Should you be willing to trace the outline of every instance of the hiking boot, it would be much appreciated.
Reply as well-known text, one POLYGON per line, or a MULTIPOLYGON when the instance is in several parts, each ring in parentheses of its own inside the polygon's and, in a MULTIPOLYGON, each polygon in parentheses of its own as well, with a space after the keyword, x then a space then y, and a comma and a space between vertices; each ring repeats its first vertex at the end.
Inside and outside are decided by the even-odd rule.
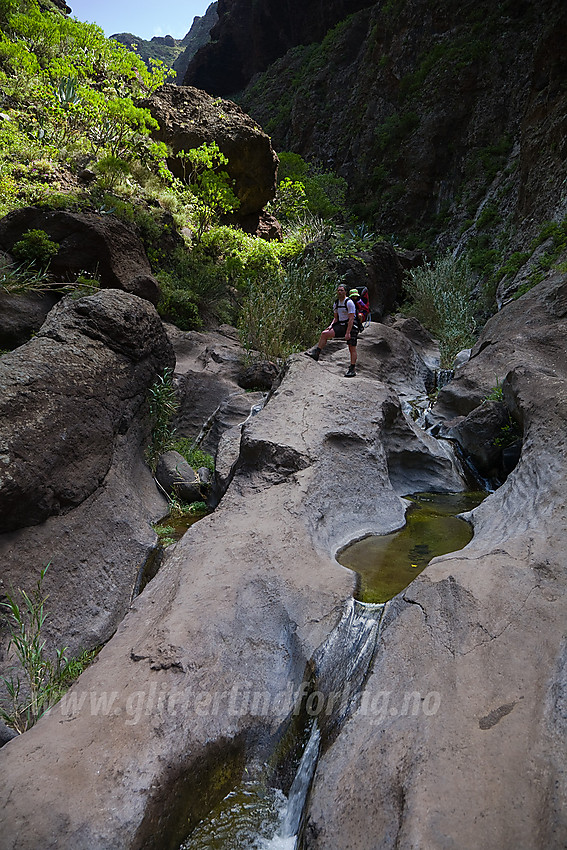
POLYGON ((345 372, 345 377, 352 377, 356 376, 356 372, 355 365, 350 365, 346 373, 345 372))
POLYGON ((313 349, 306 352, 305 351, 306 356, 310 357, 315 360, 318 361, 322 350, 317 347, 313 349))

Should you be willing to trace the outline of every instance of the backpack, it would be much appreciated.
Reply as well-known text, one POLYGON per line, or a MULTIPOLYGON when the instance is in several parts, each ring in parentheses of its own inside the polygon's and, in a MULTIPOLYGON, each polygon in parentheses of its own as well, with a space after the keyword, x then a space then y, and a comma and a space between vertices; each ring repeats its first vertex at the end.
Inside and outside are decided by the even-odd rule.
POLYGON ((362 285, 360 286, 352 286, 350 290, 355 289, 359 292, 359 299, 350 298, 354 301, 356 312, 356 321, 358 326, 359 332, 363 330, 367 323, 371 321, 369 297, 367 286, 362 285), (361 320, 358 313, 363 313, 363 319, 361 320))

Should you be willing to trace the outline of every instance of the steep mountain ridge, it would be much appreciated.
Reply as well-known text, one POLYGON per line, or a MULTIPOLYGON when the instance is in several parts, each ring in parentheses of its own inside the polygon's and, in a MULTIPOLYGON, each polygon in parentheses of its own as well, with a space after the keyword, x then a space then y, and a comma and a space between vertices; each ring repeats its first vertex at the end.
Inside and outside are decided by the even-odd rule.
POLYGON ((221 0, 214 42, 197 52, 184 81, 232 97, 271 135, 276 150, 292 150, 320 168, 334 170, 349 182, 351 203, 360 220, 410 247, 467 249, 474 269, 493 295, 499 280, 506 289, 524 262, 523 278, 541 279, 550 246, 556 260, 564 244, 548 244, 548 222, 562 223, 567 213, 567 145, 567 64, 562 47, 567 36, 567 10, 559 0, 504 2, 441 0, 390 0, 386 3, 330 4, 313 26, 311 9, 302 14, 298 4, 243 4, 237 0, 221 0), (261 70, 288 43, 289 49, 261 70))
POLYGON ((190 29, 182 39, 175 39, 171 35, 161 36, 155 36, 149 40, 145 40, 131 33, 117 33, 110 37, 114 39, 142 58, 149 68, 151 59, 159 60, 176 71, 177 76, 176 81, 181 84, 185 75, 189 63, 198 50, 210 40, 210 31, 218 20, 216 0, 207 9, 203 16, 195 16, 190 29))
POLYGON ((561 3, 458 3, 453 0, 402 0, 361 10, 331 30, 321 43, 291 50, 236 99, 271 134, 276 149, 294 150, 310 160, 335 169, 349 181, 359 214, 385 232, 402 233, 418 231, 452 244, 476 222, 471 234, 477 250, 494 249, 493 233, 498 232, 501 248, 517 249, 537 234, 543 220, 561 218, 567 210, 562 185, 567 173, 565 140, 567 95, 565 59, 561 47, 567 33, 567 16, 561 3))
POLYGON ((231 94, 243 88, 256 73, 266 70, 270 64, 283 55, 289 49, 297 45, 320 41, 329 29, 347 16, 371 4, 371 0, 320 0, 316 2, 306 3, 301 0, 288 0, 283 4, 277 0, 265 0, 251 3, 247 0, 218 0, 219 21, 210 34, 212 41, 199 51, 190 64, 183 84, 204 89, 213 96, 231 94))

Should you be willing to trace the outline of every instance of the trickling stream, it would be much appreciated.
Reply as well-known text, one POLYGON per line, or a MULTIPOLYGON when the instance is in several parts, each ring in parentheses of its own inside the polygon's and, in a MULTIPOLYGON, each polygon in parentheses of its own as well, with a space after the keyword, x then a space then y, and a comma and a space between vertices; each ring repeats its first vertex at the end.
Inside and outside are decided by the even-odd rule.
POLYGON ((287 797, 279 787, 277 765, 250 768, 242 782, 228 794, 198 826, 181 846, 181 850, 298 850, 306 802, 317 764, 321 742, 332 740, 356 705, 375 653, 382 619, 388 600, 405 588, 427 565, 433 557, 463 548, 472 538, 472 527, 454 515, 475 508, 487 494, 475 492, 452 494, 423 493, 411 496, 404 528, 394 534, 368 537, 349 546, 339 555, 338 562, 359 573, 357 596, 347 601, 341 620, 312 659, 316 677, 300 695, 304 734, 304 748, 287 797))
POLYGON ((315 682, 303 682, 298 691, 301 708, 297 703, 294 711, 303 726, 303 751, 287 796, 275 785, 278 765, 266 765, 248 770, 245 779, 224 798, 197 827, 179 850, 297 850, 306 801, 317 764, 322 739, 340 727, 364 681, 374 654, 384 605, 368 605, 349 599, 340 622, 317 652, 313 661, 318 674, 315 682))

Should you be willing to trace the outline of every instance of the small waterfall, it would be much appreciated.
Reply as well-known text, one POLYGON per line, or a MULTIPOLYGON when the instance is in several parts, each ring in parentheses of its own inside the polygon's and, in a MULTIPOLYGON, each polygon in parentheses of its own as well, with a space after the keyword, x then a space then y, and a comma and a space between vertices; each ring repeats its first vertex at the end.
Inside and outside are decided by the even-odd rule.
POLYGON ((306 800, 318 760, 321 734, 317 721, 314 721, 308 743, 305 749, 290 790, 287 804, 283 812, 280 826, 274 838, 264 843, 261 850, 295 850, 306 800))
POLYGON ((381 621, 385 610, 386 604, 369 604, 350 598, 347 603, 341 620, 322 646, 315 653, 314 660, 317 670, 318 688, 327 695, 327 706, 324 715, 320 717, 320 723, 326 736, 340 728, 349 713, 351 704, 362 688, 375 652, 381 621), (333 696, 340 697, 335 700, 331 712, 330 707, 333 696))
POLYGON ((454 370, 450 369, 435 369, 435 389, 440 390, 450 382, 453 378, 454 374, 454 370))
POLYGON ((313 706, 317 706, 309 740, 303 754, 289 793, 287 804, 281 816, 281 824, 274 838, 262 844, 262 850, 295 850, 298 841, 305 805, 318 760, 322 734, 327 738, 339 729, 356 699, 366 677, 374 655, 381 621, 386 605, 369 605, 350 598, 347 603, 341 620, 325 642, 318 650, 313 659, 317 673, 316 686, 318 690, 306 695, 306 713, 315 713, 313 706), (310 711, 309 704, 313 696, 317 697, 310 711))
POLYGON ((306 802, 317 765, 322 741, 331 739, 351 711, 358 706, 358 697, 374 655, 381 621, 386 605, 365 604, 351 598, 347 602, 339 623, 312 659, 316 675, 313 682, 304 682, 306 689, 293 714, 299 713, 307 723, 303 728, 310 729, 308 741, 302 754, 287 798, 266 773, 256 776, 247 771, 247 779, 231 791, 199 825, 181 846, 179 850, 296 850, 300 837, 306 802))

